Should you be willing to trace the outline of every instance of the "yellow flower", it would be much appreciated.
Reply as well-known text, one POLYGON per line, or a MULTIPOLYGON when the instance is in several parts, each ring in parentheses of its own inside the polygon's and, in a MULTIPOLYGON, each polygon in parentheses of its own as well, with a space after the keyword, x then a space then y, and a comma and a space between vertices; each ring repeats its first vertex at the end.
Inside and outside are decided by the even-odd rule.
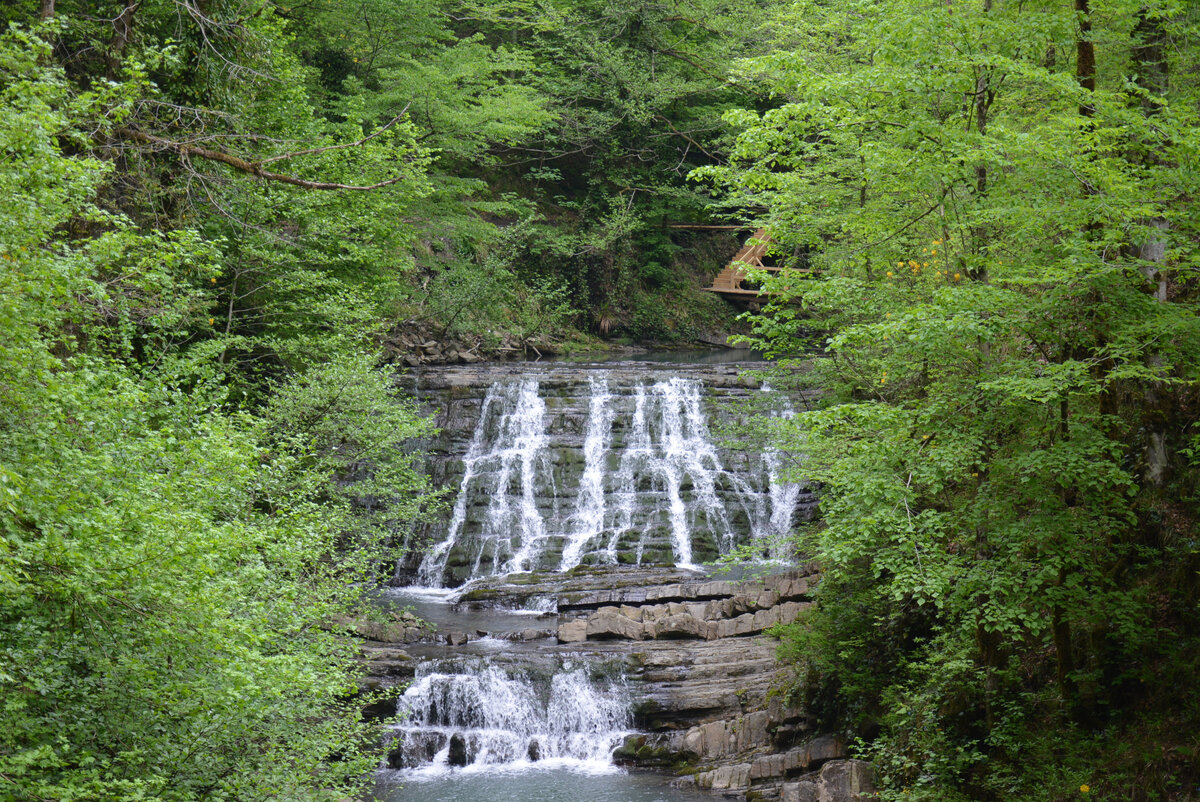
POLYGON ((893 272, 891 271, 887 271, 886 275, 889 277, 891 277, 893 276, 893 272))
POLYGON ((1086 784, 1084 784, 1080 786, 1080 792, 1085 794, 1090 792, 1090 786, 1086 784))
POLYGON ((909 266, 914 268, 918 266, 918 262, 910 260, 909 262, 909 266))
POLYGON ((215 323, 215 319, 211 317, 209 321, 210 325, 214 325, 215 323))
POLYGON ((958 282, 961 278, 961 274, 959 273, 955 273, 954 276, 954 280, 958 282))
POLYGON ((905 263, 902 261, 901 261, 896 264, 900 267, 903 267, 905 263))
POLYGON ((931 255, 936 255, 937 251, 935 248, 934 250, 930 251, 931 255))
POLYGON ((931 242, 935 246, 942 244, 942 240, 938 239, 936 239, 931 242))
POLYGON ((217 283, 217 279, 214 277, 211 278, 211 283, 215 284, 217 283))
POLYGON ((929 266, 928 262, 923 262, 922 265, 923 267, 927 267, 929 266))

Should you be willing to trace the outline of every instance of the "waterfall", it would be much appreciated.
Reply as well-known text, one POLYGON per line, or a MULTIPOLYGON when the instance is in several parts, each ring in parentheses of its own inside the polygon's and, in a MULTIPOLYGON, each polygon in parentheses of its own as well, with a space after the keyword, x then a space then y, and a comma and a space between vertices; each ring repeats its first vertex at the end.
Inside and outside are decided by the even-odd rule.
POLYGON ((484 517, 486 537, 478 539, 472 562, 472 575, 528 570, 528 562, 545 536, 545 525, 536 507, 537 467, 545 458, 546 434, 544 428, 545 403, 538 395, 536 381, 493 384, 484 400, 480 417, 463 463, 463 474, 446 537, 431 547, 421 565, 419 575, 422 585, 438 586, 451 550, 458 543, 468 516, 468 506, 477 491, 485 489, 490 499, 484 517), (521 490, 515 500, 509 490, 515 469, 521 490), (511 549, 515 540, 521 544, 515 555, 511 549), (485 570, 489 548, 491 552, 490 570, 485 570))
MULTIPOLYGON (((612 407, 606 378, 589 377, 591 394, 586 438, 583 447, 585 463, 580 485, 578 507, 570 522, 570 534, 559 567, 560 571, 568 570, 580 563, 583 550, 589 541, 603 531, 606 511, 605 486, 607 467, 606 459, 610 446, 612 425, 615 413, 612 407)), ((615 563, 615 552, 610 559, 615 563)))
POLYGON ((496 380, 487 388, 462 462, 453 509, 442 535, 436 534, 417 571, 418 583, 428 586, 459 583, 477 577, 535 570, 569 570, 581 564, 672 564, 686 568, 727 553, 741 544, 788 533, 801 488, 779 481, 780 463, 776 453, 726 455, 711 435, 706 390, 701 378, 593 370, 584 378, 550 379, 544 373, 496 380))
POLYGON ((590 677, 588 669, 568 664, 555 667, 548 676, 533 669, 504 668, 478 658, 448 658, 422 664, 416 678, 397 704, 401 724, 393 729, 389 763, 391 767, 441 773, 453 767, 480 770, 524 767, 539 762, 564 765, 585 764, 594 769, 610 766, 612 753, 629 729, 629 704, 621 681, 590 677))

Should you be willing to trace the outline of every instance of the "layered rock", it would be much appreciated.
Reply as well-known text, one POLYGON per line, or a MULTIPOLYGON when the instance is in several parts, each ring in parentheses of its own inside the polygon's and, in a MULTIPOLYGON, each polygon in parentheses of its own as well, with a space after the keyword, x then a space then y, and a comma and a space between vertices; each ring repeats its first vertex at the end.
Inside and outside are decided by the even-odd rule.
MULTIPOLYGON (((555 634, 524 646, 569 660, 573 655, 621 663, 634 703, 634 723, 640 733, 629 738, 613 757, 626 765, 670 768, 684 773, 679 782, 740 799, 751 793, 758 800, 801 800, 805 802, 850 802, 870 792, 869 766, 847 760, 846 746, 838 737, 817 735, 801 710, 788 706, 770 691, 786 680, 786 669, 775 660, 775 641, 763 632, 774 626, 796 622, 807 607, 818 578, 810 568, 742 580, 704 578, 675 569, 580 569, 572 574, 525 574, 476 582, 464 591, 459 604, 464 607, 520 608, 552 598, 557 609, 540 628, 501 633, 473 632, 473 637, 501 637, 521 643, 534 633, 555 634)), ((392 654, 376 646, 384 681, 399 669, 392 654)), ((425 641, 447 647, 455 641, 445 633, 430 633, 425 641)))

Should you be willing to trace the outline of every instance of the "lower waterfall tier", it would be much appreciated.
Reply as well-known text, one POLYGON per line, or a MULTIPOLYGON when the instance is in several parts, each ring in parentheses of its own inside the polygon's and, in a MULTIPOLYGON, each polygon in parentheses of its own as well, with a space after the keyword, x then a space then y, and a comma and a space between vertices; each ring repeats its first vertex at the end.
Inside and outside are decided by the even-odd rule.
POLYGON ((611 755, 629 730, 629 701, 620 681, 597 675, 594 669, 562 664, 540 670, 532 665, 505 668, 484 660, 449 659, 425 663, 399 702, 397 713, 403 723, 394 729, 389 764, 394 769, 424 768, 426 773, 443 771, 455 767, 483 767, 524 766, 541 761, 556 763, 591 763, 597 768, 611 767, 611 755))

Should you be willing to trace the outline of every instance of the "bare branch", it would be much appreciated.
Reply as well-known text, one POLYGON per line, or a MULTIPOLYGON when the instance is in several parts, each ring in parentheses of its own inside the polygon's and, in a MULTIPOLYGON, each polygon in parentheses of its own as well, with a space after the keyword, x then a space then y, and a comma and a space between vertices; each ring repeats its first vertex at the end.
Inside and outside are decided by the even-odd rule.
POLYGON ((721 159, 715 156, 706 149, 699 143, 687 134, 677 129, 669 119, 661 114, 655 115, 670 128, 674 133, 682 138, 692 145, 696 147, 711 159, 716 162, 721 163, 721 159))

